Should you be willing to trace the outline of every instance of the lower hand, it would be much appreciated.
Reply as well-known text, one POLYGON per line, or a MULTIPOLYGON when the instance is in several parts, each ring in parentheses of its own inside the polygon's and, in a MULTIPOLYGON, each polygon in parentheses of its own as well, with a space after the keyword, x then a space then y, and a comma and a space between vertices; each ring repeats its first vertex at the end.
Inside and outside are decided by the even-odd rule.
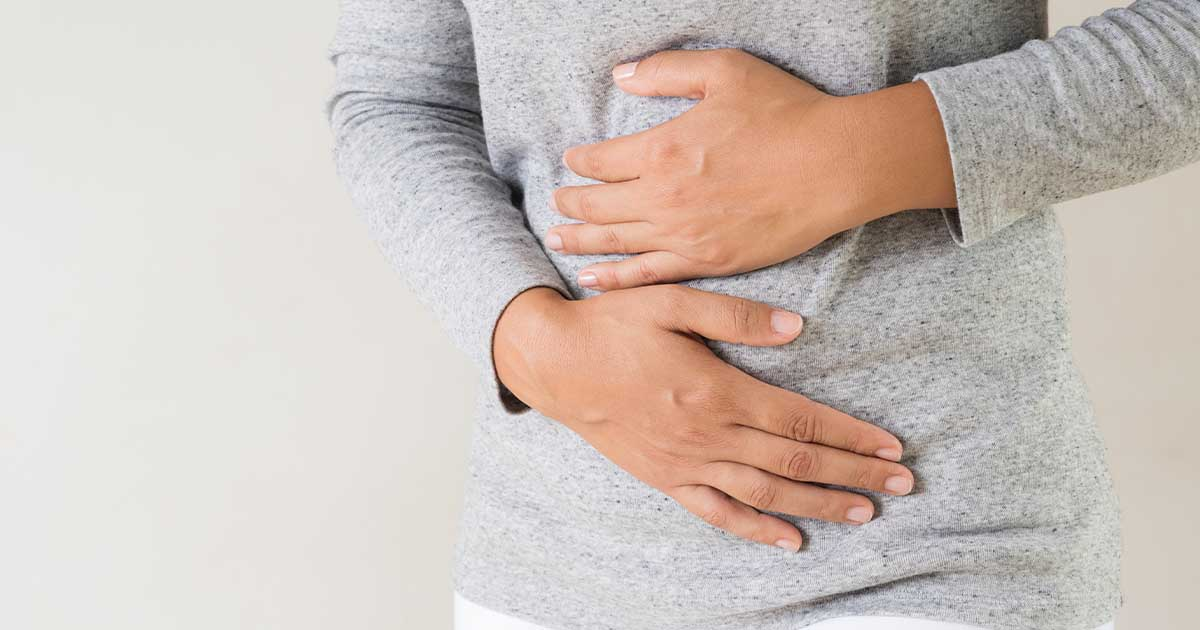
POLYGON ((800 333, 800 316, 746 300, 670 285, 619 291, 580 301, 567 301, 552 289, 534 288, 518 296, 503 313, 495 333, 494 356, 499 379, 523 402, 572 429, 610 460, 713 525, 740 537, 796 551, 802 542, 799 531, 786 520, 758 512, 765 510, 841 523, 861 524, 873 517, 873 503, 864 496, 813 484, 830 484, 903 495, 913 488, 912 472, 900 464, 901 443, 884 430, 786 390, 760 382, 714 356, 702 338, 761 346, 786 345, 800 333))
POLYGON ((832 235, 904 209, 955 206, 954 180, 941 119, 928 88, 921 81, 854 97, 833 97, 783 70, 741 51, 729 49, 706 51, 666 51, 613 70, 618 87, 635 95, 703 99, 683 115, 646 131, 568 150, 563 158, 572 172, 606 183, 558 188, 551 201, 557 212, 584 223, 553 227, 546 235, 546 246, 567 254, 639 254, 623 261, 588 266, 578 274, 581 286, 604 290, 739 273, 771 265, 801 254, 832 235))

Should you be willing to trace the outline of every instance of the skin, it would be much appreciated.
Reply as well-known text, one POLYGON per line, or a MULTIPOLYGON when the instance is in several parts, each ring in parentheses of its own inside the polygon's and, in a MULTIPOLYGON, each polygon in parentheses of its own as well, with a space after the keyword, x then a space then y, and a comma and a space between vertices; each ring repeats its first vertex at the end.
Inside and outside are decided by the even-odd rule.
POLYGON ((568 254, 639 254, 622 261, 589 266, 579 273, 580 285, 605 290, 739 273, 768 266, 800 255, 834 234, 902 210, 956 206, 953 173, 940 114, 926 84, 916 82, 861 95, 840 98, 826 94, 800 79, 745 52, 730 49, 713 51, 668 51, 613 70, 618 88, 641 96, 680 96, 700 101, 683 115, 644 132, 567 150, 563 160, 575 173, 605 183, 556 189, 551 203, 555 210, 582 223, 555 227, 546 235, 546 246, 568 254))
POLYGON ((576 302, 542 287, 518 295, 503 312, 494 334, 493 352, 498 378, 524 403, 573 430, 609 459, 714 526, 746 539, 798 551, 803 539, 792 523, 764 511, 850 524, 866 523, 875 512, 867 496, 813 484, 830 484, 897 495, 912 491, 913 473, 899 463, 903 448, 895 435, 797 394, 762 383, 715 357, 704 338, 766 347, 794 342, 802 328, 799 316, 749 301, 662 283, 750 271, 797 256, 834 234, 905 209, 955 206, 954 180, 942 123, 929 89, 919 82, 852 97, 833 97, 786 72, 741 51, 667 51, 612 71, 617 86, 633 95, 690 97, 700 102, 682 116, 644 132, 567 150, 566 166, 599 184, 559 188, 551 197, 554 210, 581 223, 554 227, 545 238, 547 246, 569 254, 635 254, 624 260, 593 265, 580 272, 580 285, 611 292, 576 302))
POLYGON ((848 524, 867 523, 875 510, 870 500, 856 493, 819 487, 810 481, 901 495, 912 491, 913 473, 897 462, 903 452, 899 439, 884 430, 792 392, 756 380, 716 357, 704 342, 704 338, 758 346, 782 345, 794 341, 803 326, 799 316, 746 300, 664 284, 613 292, 585 300, 565 300, 555 289, 537 288, 524 292, 511 302, 496 327, 493 351, 498 377, 519 399, 576 432, 609 459, 709 523, 743 538, 797 551, 803 542, 800 533, 789 521, 757 511, 766 510, 848 524))

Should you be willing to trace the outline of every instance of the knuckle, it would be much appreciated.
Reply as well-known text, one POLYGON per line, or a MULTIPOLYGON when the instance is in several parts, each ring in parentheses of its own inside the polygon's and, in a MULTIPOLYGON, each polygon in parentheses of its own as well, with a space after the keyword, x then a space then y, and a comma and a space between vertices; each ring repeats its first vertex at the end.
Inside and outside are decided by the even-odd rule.
POLYGON ((864 437, 859 431, 853 431, 846 435, 844 450, 851 452, 860 452, 863 448, 864 437))
POLYGON ((662 96, 661 92, 657 87, 659 84, 666 61, 666 55, 661 52, 651 56, 640 63, 646 66, 648 71, 647 74, 650 85, 655 86, 654 91, 655 95, 662 96))
POLYGON ((661 280, 661 276, 650 261, 643 258, 636 261, 634 268, 634 276, 643 284, 658 284, 661 280))
POLYGON ((720 529, 727 529, 730 520, 728 512, 722 507, 717 506, 705 509, 701 511, 700 516, 706 523, 720 529))
POLYGON ((819 457, 814 449, 806 447, 792 448, 784 454, 780 467, 787 477, 799 480, 806 480, 814 477, 819 468, 819 457))
MULTIPOLYGON (((723 426, 730 423, 722 420, 735 412, 736 404, 725 381, 717 375, 705 370, 691 376, 688 386, 677 391, 673 401, 682 412, 694 418, 704 418, 711 426, 723 426)), ((722 435, 722 443, 730 441, 729 436, 722 435)))
POLYGON ((859 488, 871 488, 873 481, 876 477, 874 473, 874 468, 869 464, 859 464, 856 468, 853 474, 852 482, 854 487, 859 488))
POLYGON ((816 441, 818 424, 818 419, 811 409, 804 407, 795 407, 782 420, 782 431, 784 436, 799 442, 811 443, 816 441))
POLYGON ((575 195, 575 206, 577 210, 579 218, 586 223, 594 223, 593 219, 595 215, 594 201, 590 193, 583 191, 578 191, 575 195))
POLYGON ((629 253, 627 250, 624 242, 613 226, 605 226, 601 232, 601 240, 607 252, 619 254, 625 254, 629 253))
POLYGON ((680 143, 673 137, 664 134, 660 134, 646 140, 646 160, 653 165, 659 166, 669 164, 673 161, 680 155, 682 148, 680 143))
POLYGON ((768 509, 775 505, 777 499, 778 491, 774 484, 767 481, 761 481, 753 484, 747 491, 747 498, 750 505, 760 509, 768 509))
POLYGON ((711 71, 717 76, 727 80, 735 80, 743 76, 746 70, 746 62, 749 55, 742 50, 730 48, 713 50, 709 62, 711 71))
POLYGON ((732 269, 733 263, 733 255, 723 247, 716 243, 709 243, 699 248, 699 253, 701 260, 711 268, 720 272, 725 272, 732 269))
POLYGON ((734 48, 720 48, 712 51, 711 54, 712 63, 717 65, 726 64, 735 64, 741 61, 744 54, 740 49, 734 48))
POLYGON ((742 335, 749 335, 756 332, 756 310, 753 304, 747 300, 739 298, 735 298, 729 308, 729 315, 733 330, 742 335))
POLYGON ((688 154, 683 172, 697 179, 703 178, 713 171, 713 155, 709 149, 702 146, 688 154))
POLYGON ((711 51, 708 56, 707 63, 710 72, 718 76, 726 74, 736 66, 737 58, 734 50, 726 48, 711 51))

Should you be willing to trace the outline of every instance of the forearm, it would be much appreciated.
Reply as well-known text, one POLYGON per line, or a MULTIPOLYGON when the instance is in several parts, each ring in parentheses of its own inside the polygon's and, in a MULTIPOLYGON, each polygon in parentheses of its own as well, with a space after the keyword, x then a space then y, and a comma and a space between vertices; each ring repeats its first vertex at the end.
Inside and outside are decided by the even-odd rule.
POLYGON ((944 122, 955 174, 957 210, 948 214, 955 237, 964 247, 985 240, 1006 226, 1056 203, 1145 180, 1200 159, 1200 3, 1193 0, 1142 0, 1063 29, 1047 39, 1029 41, 1017 50, 965 64, 928 71, 916 75, 935 96, 944 122))
POLYGON ((838 110, 845 126, 848 144, 853 147, 855 176, 861 190, 853 209, 856 225, 908 209, 954 207, 956 203, 954 176, 944 127, 932 94, 925 83, 917 81, 865 94, 839 99, 838 110))
MULTIPOLYGON (((568 291, 526 223, 522 211, 513 205, 511 188, 495 173, 488 158, 469 34, 469 19, 462 4, 455 0, 416 0, 400 3, 371 0, 350 0, 344 3, 337 36, 329 52, 336 66, 335 85, 327 106, 338 169, 379 247, 418 297, 431 306, 455 342, 487 373, 492 372, 491 346, 496 320, 513 297, 532 287, 541 286, 568 291)), ((499 390, 500 401, 513 411, 521 409, 499 390)))
POLYGON ((948 215, 958 243, 970 246, 1024 216, 1050 204, 1146 179, 1198 159, 1200 150, 1200 5, 1193 2, 1147 0, 1088 19, 1082 26, 1066 28, 1049 39, 1031 41, 1018 50, 968 64, 926 72, 911 83, 839 100, 850 144, 855 148, 857 181, 861 189, 850 211, 859 224, 908 208, 958 208, 948 215))

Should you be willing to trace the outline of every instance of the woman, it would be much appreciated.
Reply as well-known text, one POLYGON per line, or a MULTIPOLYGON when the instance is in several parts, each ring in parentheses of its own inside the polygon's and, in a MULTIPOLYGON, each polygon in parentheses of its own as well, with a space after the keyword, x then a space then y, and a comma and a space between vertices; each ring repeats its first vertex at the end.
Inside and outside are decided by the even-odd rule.
POLYGON ((885 628, 1092 629, 1107 625, 1119 605, 1117 508, 1085 389, 1071 360, 1064 299, 1062 245, 1051 203, 1146 179, 1200 158, 1200 4, 1192 0, 1141 1, 1045 39, 1045 4, 1036 0, 876 1, 501 2, 490 0, 346 0, 332 52, 339 78, 330 107, 339 168, 383 249, 481 366, 487 390, 479 408, 456 570, 460 628, 885 628))

